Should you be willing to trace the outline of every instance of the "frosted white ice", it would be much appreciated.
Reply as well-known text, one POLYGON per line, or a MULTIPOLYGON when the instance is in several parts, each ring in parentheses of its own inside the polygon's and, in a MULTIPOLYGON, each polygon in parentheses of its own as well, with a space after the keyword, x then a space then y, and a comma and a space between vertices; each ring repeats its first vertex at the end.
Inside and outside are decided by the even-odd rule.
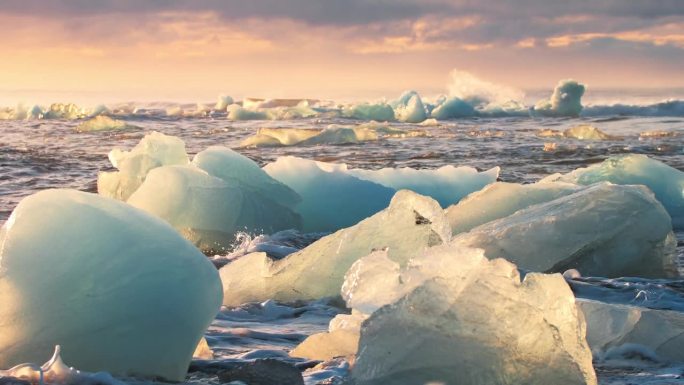
MULTIPOLYGON (((188 166, 167 166, 156 168, 149 172, 145 181, 127 202, 132 205, 165 220, 175 228, 187 239, 206 252, 222 252, 229 248, 235 240, 235 235, 241 231, 256 233, 271 233, 281 230, 301 227, 300 217, 278 201, 284 202, 295 197, 290 190, 279 184, 273 183, 271 191, 267 185, 250 186, 238 180, 223 179, 212 175, 193 165, 188 166), (283 191, 290 191, 285 195, 276 195, 283 191)), ((226 164, 226 169, 230 168, 231 164, 226 164)))
POLYGON ((135 375, 179 381, 184 378, 195 347, 218 310, 222 299, 221 284, 215 268, 198 250, 164 222, 122 202, 92 194, 70 190, 44 190, 22 200, 0 231, 0 357, 0 368, 27 362, 43 362, 49 358, 55 345, 61 345, 63 359, 82 370, 105 371, 122 376, 135 375))
POLYGON ((425 120, 427 117, 426 109, 421 99, 419 94, 414 91, 408 91, 393 105, 396 119, 403 122, 412 123, 419 123, 425 120))
POLYGON ((232 97, 227 95, 219 95, 217 99, 217 101, 214 107, 214 110, 219 111, 225 111, 229 105, 233 105, 234 101, 232 97))
POLYGON ((112 165, 120 171, 102 172, 98 175, 98 193, 103 196, 126 201, 144 181, 148 172, 154 168, 166 165, 183 165, 189 162, 185 149, 185 143, 179 138, 162 134, 158 132, 152 132, 144 137, 132 150, 126 151, 116 148, 109 152, 109 159, 112 165))
POLYGON ((555 117, 558 116, 569 116, 574 117, 579 116, 583 108, 581 101, 582 96, 584 95, 585 89, 584 85, 574 80, 569 79, 559 81, 549 100, 539 100, 532 110, 534 115, 555 117))

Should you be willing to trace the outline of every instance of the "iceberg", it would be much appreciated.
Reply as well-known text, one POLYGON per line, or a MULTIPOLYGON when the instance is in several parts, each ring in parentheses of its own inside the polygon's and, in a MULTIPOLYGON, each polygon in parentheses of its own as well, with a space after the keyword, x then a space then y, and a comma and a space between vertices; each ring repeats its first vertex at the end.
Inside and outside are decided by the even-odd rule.
POLYGON ((636 345, 644 347, 656 354, 659 359, 672 362, 684 362, 684 352, 681 348, 684 343, 684 314, 678 311, 656 310, 619 304, 610 304, 592 300, 578 299, 577 304, 582 311, 587 323, 587 340, 593 352, 599 359, 612 349, 619 348, 626 345, 636 345))
POLYGON ((506 217, 486 223, 456 236, 452 241, 455 245, 483 248, 488 258, 504 258, 527 270, 542 272, 562 272, 569 269, 576 269, 584 275, 609 277, 632 276, 657 278, 678 276, 674 258, 675 239, 673 234, 669 214, 645 186, 625 186, 600 183, 548 202, 531 206, 506 217))
POLYGON ((120 171, 99 173, 97 182, 99 195, 122 200, 127 200, 138 188, 144 181, 148 172, 154 168, 166 165, 183 165, 189 162, 185 147, 185 143, 179 138, 162 134, 158 132, 152 132, 144 137, 132 150, 126 151, 116 148, 109 153, 109 159, 112 165, 120 171))
POLYGON ((482 172, 470 167, 445 166, 434 170, 419 170, 408 168, 386 168, 378 170, 349 169, 346 164, 325 163, 293 157, 280 157, 276 161, 265 166, 264 170, 274 178, 286 184, 302 196, 302 202, 297 208, 304 221, 304 231, 332 231, 352 225, 386 207, 395 191, 406 189, 434 198, 444 207, 456 202, 468 194, 496 181, 499 171, 498 167, 482 172))
POLYGON ((227 107, 233 104, 234 102, 233 98, 231 96, 225 95, 219 95, 217 99, 217 101, 214 107, 215 112, 216 111, 226 111, 227 107))
POLYGON ((269 119, 268 114, 264 112, 260 111, 255 111, 244 108, 241 106, 236 104, 232 104, 227 107, 227 119, 233 121, 256 120, 265 120, 269 119))
POLYGON ((45 119, 62 119, 73 120, 86 117, 90 114, 87 111, 72 103, 53 103, 47 110, 43 111, 42 116, 45 119))
POLYGON ((419 95, 414 91, 408 91, 393 105, 396 119, 402 122, 411 123, 420 123, 427 119, 426 109, 419 95))
POLYGON ((125 122, 125 121, 114 119, 110 117, 102 115, 98 115, 93 118, 83 122, 74 129, 79 132, 93 132, 102 131, 123 130, 127 129, 138 128, 136 126, 130 125, 125 122))
POLYGON ((431 111, 431 116, 436 119, 443 120, 475 116, 477 114, 474 108, 469 104, 457 97, 453 97, 446 100, 431 111))
POLYGON ((468 194, 481 189, 487 185, 495 182, 498 177, 500 168, 496 167, 483 172, 478 172, 475 168, 462 166, 458 167, 447 165, 434 170, 424 169, 420 170, 409 168, 385 168, 378 170, 348 169, 347 172, 352 176, 398 190, 405 189, 411 190, 420 194, 429 196, 438 201, 443 208, 457 202, 468 194))
POLYGON ((128 199, 128 203, 163 219, 179 231, 183 236, 205 252, 220 252, 230 247, 235 240, 236 234, 243 231, 273 233, 281 230, 301 228, 301 218, 288 207, 300 201, 299 196, 286 186, 271 178, 249 159, 227 148, 212 147, 197 154, 189 166, 166 166, 155 168, 148 173, 143 184, 128 199))
POLYGON ((122 202, 92 194, 71 190, 44 190, 22 200, 0 231, 0 368, 28 362, 45 362, 56 345, 61 345, 61 354, 65 361, 85 371, 105 371, 122 376, 160 377, 170 381, 180 381, 184 379, 195 348, 219 309, 222 299, 221 284, 216 270, 206 257, 164 222, 122 202))
POLYGON ((427 136, 427 132, 423 130, 404 130, 381 125, 374 122, 363 124, 351 127, 331 125, 324 129, 280 128, 260 128, 255 135, 249 137, 242 141, 240 147, 264 147, 330 144, 328 145, 357 143, 388 138, 399 138, 422 137, 427 136))
POLYGON ((232 182, 239 185, 243 189, 275 202, 286 207, 292 206, 299 203, 301 199, 297 193, 282 183, 272 178, 265 172, 252 160, 228 148, 220 146, 213 146, 198 153, 193 159, 192 164, 205 171, 210 175, 221 179, 227 182, 232 182))
POLYGON ((263 253, 255 253, 244 256, 219 269, 224 288, 224 305, 233 306, 252 301, 263 301, 270 299, 289 301, 324 298, 339 295, 345 273, 357 259, 367 255, 374 249, 389 248, 388 258, 404 266, 409 258, 422 249, 447 242, 450 238, 450 229, 441 207, 432 199, 405 190, 397 193, 392 199, 389 207, 349 228, 343 229, 324 237, 305 248, 280 260, 272 260, 263 253))
POLYGON ((387 121, 391 121, 395 120, 395 113, 391 106, 385 103, 371 104, 366 103, 351 106, 343 110, 342 115, 349 118, 364 120, 387 121))
POLYGON ((585 91, 585 86, 582 84, 570 79, 566 80, 562 80, 558 83, 549 99, 540 101, 533 107, 531 111, 533 115, 548 117, 565 117, 563 116, 575 117, 579 116, 583 108, 581 103, 581 99, 585 91))
POLYGON ((555 174, 546 178, 547 181, 559 181, 587 185, 603 181, 624 185, 629 184, 638 184, 647 186, 667 210, 672 219, 673 228, 684 229, 684 173, 659 161, 640 154, 631 154, 610 157, 602 163, 593 165, 586 168, 580 168, 564 175, 555 174))
POLYGON ((534 205, 551 201, 578 191, 583 188, 570 183, 552 182, 528 184, 521 184, 501 182, 495 182, 469 195, 464 199, 446 209, 446 214, 454 235, 467 232, 476 227, 491 221, 509 216, 517 211, 534 205))
POLYGON ((581 125, 575 126, 565 130, 562 134, 567 138, 572 138, 582 140, 603 140, 618 139, 616 137, 609 135, 595 127, 590 125, 581 125))
POLYGON ((537 133, 538 136, 543 137, 551 137, 566 138, 582 140, 611 140, 620 139, 620 137, 610 135, 591 125, 585 124, 580 125, 569 128, 563 131, 559 131, 547 129, 542 130, 537 133))
POLYGON ((359 295, 376 303, 367 310, 377 308, 361 325, 356 361, 352 370, 352 378, 357 385, 386 383, 399 385, 436 383, 459 384, 597 384, 591 353, 585 339, 586 324, 575 303, 573 293, 561 275, 527 274, 522 281, 515 265, 502 259, 487 260, 481 250, 441 245, 416 255, 400 273, 392 263, 383 270, 381 265, 362 270, 361 276, 350 271, 345 286, 354 287, 346 298, 352 300, 359 295), (374 301, 374 293, 380 294, 374 301))
POLYGON ((299 194, 303 200, 294 209, 302 216, 302 229, 306 232, 321 232, 332 231, 351 226, 385 208, 396 190, 381 185, 354 177, 346 172, 346 165, 325 163, 288 156, 279 158, 274 162, 268 164, 262 169, 273 178, 283 183, 299 194))
POLYGON ((303 141, 319 134, 323 130, 312 129, 290 128, 259 128, 254 136, 251 136, 242 141, 240 147, 253 147, 276 146, 289 146, 298 144, 303 141))

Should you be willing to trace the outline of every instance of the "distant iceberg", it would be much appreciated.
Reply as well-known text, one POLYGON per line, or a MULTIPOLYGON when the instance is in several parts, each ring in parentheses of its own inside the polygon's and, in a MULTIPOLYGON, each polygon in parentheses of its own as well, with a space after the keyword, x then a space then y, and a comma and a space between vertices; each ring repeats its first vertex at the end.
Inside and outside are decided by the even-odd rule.
POLYGON ((581 99, 585 91, 585 85, 581 84, 574 80, 569 79, 567 80, 561 80, 555 88, 549 100, 541 100, 532 108, 532 115, 537 116, 564 117, 564 116, 573 117, 579 116, 583 108, 581 99))

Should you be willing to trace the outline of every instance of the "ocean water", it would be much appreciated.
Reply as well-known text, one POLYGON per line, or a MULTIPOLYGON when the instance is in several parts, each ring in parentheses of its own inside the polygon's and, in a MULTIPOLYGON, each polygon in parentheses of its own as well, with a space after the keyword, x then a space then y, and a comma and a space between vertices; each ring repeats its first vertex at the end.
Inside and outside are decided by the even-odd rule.
MULTIPOLYGON (((97 172, 113 170, 106 155, 113 147, 132 148, 147 132, 156 131, 182 138, 191 156, 211 145, 221 145, 233 148, 262 165, 287 154, 327 162, 342 162, 357 168, 377 169, 385 167, 435 168, 445 165, 472 166, 482 170, 497 166, 501 167, 500 180, 527 183, 554 173, 562 173, 602 161, 611 155, 635 153, 644 154, 684 171, 684 108, 676 102, 635 105, 626 102, 623 106, 594 105, 578 118, 533 118, 525 116, 482 117, 441 121, 433 126, 402 123, 389 123, 394 128, 425 130, 427 137, 395 138, 351 144, 253 148, 240 148, 240 143, 261 128, 289 128, 322 129, 332 124, 354 126, 365 122, 323 114, 314 118, 283 120, 228 121, 224 112, 200 117, 175 117, 162 114, 124 114, 117 117, 138 128, 113 131, 82 133, 75 130, 81 121, 57 119, 0 121, 0 224, 6 220, 13 209, 22 198, 45 188, 68 188, 96 192, 97 172), (563 130, 582 124, 591 124, 611 137, 603 140, 586 140, 540 135, 542 130, 563 130)), ((348 363, 337 361, 321 367, 312 362, 289 357, 286 353, 309 335, 327 329, 329 320, 338 313, 348 311, 333 300, 295 304, 246 304, 238 308, 224 308, 206 333, 206 337, 215 354, 215 360, 193 362, 188 377, 189 384, 217 384, 216 371, 259 358, 273 358, 294 364, 305 371, 306 384, 340 383, 348 375, 348 363)), ((684 311, 684 280, 611 280, 587 277, 571 283, 578 297, 603 299, 608 302, 631 303, 650 308, 684 311)), ((595 362, 601 384, 684 384, 684 365, 628 358, 595 362)), ((679 232, 677 253, 684 259, 684 233, 679 232)), ((308 243, 283 240, 290 247, 308 243)), ((605 97, 619 100, 620 94, 612 94, 605 97)))

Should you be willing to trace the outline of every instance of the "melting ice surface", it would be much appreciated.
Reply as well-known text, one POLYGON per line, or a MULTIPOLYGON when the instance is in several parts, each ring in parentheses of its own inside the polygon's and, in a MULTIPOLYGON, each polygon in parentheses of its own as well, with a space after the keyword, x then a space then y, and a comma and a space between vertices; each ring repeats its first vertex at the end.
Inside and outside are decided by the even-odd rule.
MULTIPOLYGON (((138 128, 77 132, 78 125, 98 114, 66 103, 40 109, 27 106, 0 113, 15 120, 0 122, 0 220, 5 220, 21 198, 48 187, 66 187, 95 192, 97 172, 117 172, 107 158, 112 148, 131 149, 147 134, 156 131, 183 139, 187 156, 175 162, 185 164, 198 153, 214 145, 229 146, 263 166, 282 156, 347 164, 349 169, 372 170, 407 167, 435 170, 444 166, 471 166, 482 172, 500 166, 499 179, 503 184, 536 182, 555 173, 567 175, 576 169, 597 166, 612 155, 643 154, 680 171, 684 169, 684 103, 677 100, 639 103, 616 96, 617 104, 584 102, 579 118, 540 116, 531 119, 528 107, 511 104, 486 107, 465 91, 435 101, 419 95, 428 119, 436 118, 428 124, 405 123, 413 118, 419 104, 413 94, 396 105, 393 100, 340 106, 284 104, 269 100, 242 107, 258 114, 250 116, 234 107, 235 117, 268 118, 264 120, 230 120, 228 108, 236 101, 226 97, 207 105, 170 105, 164 104, 107 106, 109 117, 138 128), (423 132, 427 135, 392 135, 376 130, 377 140, 337 141, 350 131, 328 132, 319 143, 298 143, 300 130, 324 131, 333 125, 366 134, 360 128, 372 119, 397 132, 423 132), (240 146, 261 131, 282 143, 275 146, 240 146), (539 136, 543 130, 553 130, 561 135, 539 136), (594 126, 597 130, 572 130, 582 125, 594 126), (599 139, 584 141, 586 133, 599 139)), ((670 355, 666 341, 649 338, 650 348, 635 337, 644 330, 644 310, 662 310, 680 314, 684 312, 683 283, 678 279, 607 278, 584 276, 569 281, 577 298, 603 301, 630 308, 609 312, 615 319, 625 313, 630 321, 614 339, 599 342, 594 362, 600 384, 681 384, 684 367, 670 355)), ((260 358, 273 358, 306 369, 315 363, 287 355, 308 336, 328 330, 332 317, 349 312, 334 303, 309 301, 287 304, 269 301, 224 308, 205 334, 215 360, 193 360, 186 382, 206 385, 218 382, 215 373, 260 358)), ((255 251, 281 258, 313 242, 307 234, 288 232, 277 234, 254 234, 232 258, 255 251)), ((349 364, 339 360, 303 372, 307 384, 349 376, 349 364)), ((524 192, 526 198, 514 196, 521 207, 541 203, 574 191, 574 187, 547 191, 543 187, 524 192)), ((657 323, 659 330, 676 331, 676 317, 652 317, 652 321, 666 318, 668 323, 657 323)), ((487 206, 493 217, 510 215, 510 207, 487 206)), ((503 191, 491 186, 490 198, 497 203, 503 191)), ((677 254, 682 257, 684 235, 679 229, 677 254)), ((553 92, 538 96, 553 108, 553 92)), ((215 262, 223 264, 230 259, 222 255, 215 262)), ((678 207, 663 200, 665 209, 678 207)), ((53 346, 41 353, 48 359, 53 346)), ((130 384, 141 380, 117 378, 130 384)), ((483 224, 472 222, 466 226, 473 227, 483 224)))

